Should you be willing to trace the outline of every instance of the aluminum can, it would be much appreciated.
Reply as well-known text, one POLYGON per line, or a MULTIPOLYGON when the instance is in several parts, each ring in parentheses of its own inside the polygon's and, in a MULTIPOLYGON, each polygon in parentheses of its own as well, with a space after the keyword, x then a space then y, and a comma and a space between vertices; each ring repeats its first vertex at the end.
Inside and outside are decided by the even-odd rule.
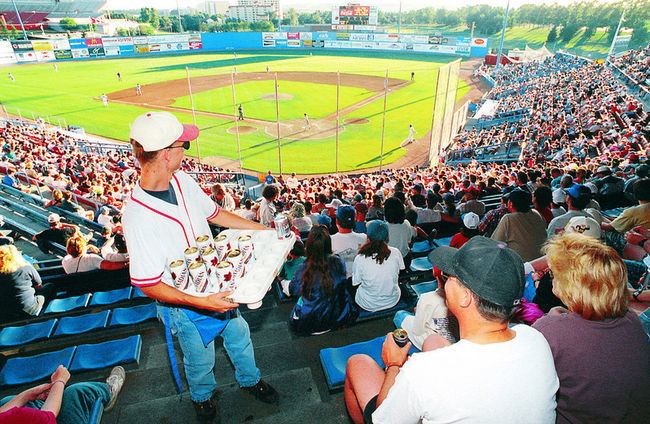
POLYGON ((201 250, 201 257, 211 275, 213 273, 216 271, 216 265, 218 264, 219 260, 217 256, 217 253, 215 249, 209 246, 207 246, 201 250))
POLYGON ((218 260, 223 260, 223 259, 230 248, 230 244, 228 238, 226 234, 218 234, 214 239, 214 247, 217 253, 218 260))
POLYGON ((407 331, 403 329, 397 329, 393 331, 392 335, 395 342, 399 347, 405 347, 409 340, 407 331))
POLYGON ((238 248, 243 251, 247 249, 252 249, 253 245, 252 236, 249 234, 244 234, 238 237, 238 248))
POLYGON ((201 235, 196 238, 197 247, 201 250, 205 248, 206 247, 212 247, 212 240, 210 236, 208 235, 201 235))
POLYGON ((234 268, 231 262, 226 261, 222 261, 217 264, 217 275, 219 279, 220 285, 220 290, 223 291, 230 289, 234 287, 234 268))
POLYGON ((180 259, 171 262, 169 266, 174 285, 177 289, 182 290, 186 290, 189 284, 189 272, 188 267, 184 259, 180 259))
POLYGON ((198 293, 204 293, 207 291, 209 284, 209 277, 206 266, 202 261, 197 261, 192 263, 189 267, 189 272, 192 278, 195 290, 198 293))
POLYGON ((200 260, 200 253, 198 248, 193 246, 188 248, 184 250, 184 254, 185 260, 188 266, 189 267, 192 263, 200 260))
POLYGON ((291 234, 290 225, 288 218, 283 214, 277 214, 274 219, 274 225, 276 230, 277 236, 279 240, 283 240, 289 238, 290 238, 291 234))

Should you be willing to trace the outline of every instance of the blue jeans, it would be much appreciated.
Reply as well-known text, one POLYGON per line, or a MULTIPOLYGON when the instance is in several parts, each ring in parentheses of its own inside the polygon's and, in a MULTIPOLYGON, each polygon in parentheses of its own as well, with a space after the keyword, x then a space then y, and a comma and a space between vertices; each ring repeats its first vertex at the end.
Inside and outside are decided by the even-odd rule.
MULTIPOLYGON (((215 349, 213 340, 205 347, 196 327, 180 308, 169 308, 171 331, 178 339, 183 355, 183 362, 192 402, 203 402, 211 398, 217 386, 214 374, 215 356, 215 349)), ((261 380, 261 372, 256 366, 252 342, 250 338, 250 331, 247 323, 239 314, 236 318, 230 319, 220 335, 223 339, 225 349, 235 367, 235 377, 240 387, 250 387, 255 385, 261 380)), ((164 306, 158 306, 159 316, 163 313, 164 306)))
POLYGON ((396 328, 402 328, 401 326, 404 319, 408 316, 413 316, 413 314, 409 312, 403 310, 396 312, 396 313, 394 317, 393 322, 396 328))
MULTIPOLYGON (((109 402, 111 398, 111 393, 106 383, 90 382, 82 382, 73 384, 65 388, 60 412, 56 420, 57 424, 76 424, 89 422, 93 406, 98 399, 102 399, 102 403, 106 406, 109 402)), ((27 402, 24 406, 37 409, 41 409, 45 401, 38 400, 27 402)), ((5 404, 11 400, 14 396, 9 396, 0 400, 0 406, 5 404)))

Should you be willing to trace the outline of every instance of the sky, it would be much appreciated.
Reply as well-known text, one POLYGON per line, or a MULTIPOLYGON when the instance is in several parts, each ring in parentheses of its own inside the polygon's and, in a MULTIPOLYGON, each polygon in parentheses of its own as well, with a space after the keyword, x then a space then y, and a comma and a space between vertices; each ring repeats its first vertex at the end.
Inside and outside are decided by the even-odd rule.
MULTIPOLYGON (((466 5, 479 4, 488 4, 494 6, 505 6, 507 0, 457 0, 450 2, 447 0, 402 0, 402 6, 403 10, 409 10, 430 7, 458 8, 466 5)), ((176 7, 176 0, 108 0, 108 9, 136 9, 142 7, 155 7, 159 9, 170 9, 176 7)), ((349 2, 345 0, 338 1, 334 0, 280 0, 284 10, 288 9, 292 7, 301 10, 329 10, 333 4, 345 4, 349 2)), ((381 10, 390 11, 398 11, 400 0, 356 0, 354 1, 348 1, 368 5, 377 5, 381 10)), ((517 7, 523 4, 530 3, 546 3, 550 4, 554 3, 563 4, 571 3, 574 0, 511 0, 511 7, 517 7)), ((202 0, 178 0, 179 7, 196 6, 204 1, 202 0)), ((236 0, 231 0, 230 4, 236 4, 236 0)))

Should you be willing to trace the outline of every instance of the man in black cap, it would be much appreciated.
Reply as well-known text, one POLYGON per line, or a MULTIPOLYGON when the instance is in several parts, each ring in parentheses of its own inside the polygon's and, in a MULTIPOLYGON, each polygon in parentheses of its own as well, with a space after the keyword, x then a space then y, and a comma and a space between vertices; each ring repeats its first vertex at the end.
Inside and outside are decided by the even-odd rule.
POLYGON ((410 343, 400 349, 389 332, 381 353, 385 371, 368 355, 355 355, 348 361, 345 386, 346 404, 354 423, 448 422, 480 422, 509 423, 520 422, 555 423, 555 396, 559 383, 550 349, 541 333, 525 325, 508 326, 514 306, 520 301, 524 287, 524 272, 522 259, 504 244, 476 235, 460 249, 441 247, 434 250, 428 258, 445 274, 444 292, 449 310, 458 319, 461 340, 453 345, 436 335, 429 336, 424 344, 422 353, 415 353, 407 362, 410 343))

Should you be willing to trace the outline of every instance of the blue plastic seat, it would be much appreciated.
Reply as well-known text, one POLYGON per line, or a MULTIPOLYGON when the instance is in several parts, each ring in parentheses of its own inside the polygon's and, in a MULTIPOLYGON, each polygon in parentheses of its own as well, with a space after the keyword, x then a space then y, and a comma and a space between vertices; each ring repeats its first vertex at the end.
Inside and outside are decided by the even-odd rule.
POLYGON ((437 281, 430 281, 412 285, 410 286, 411 288, 415 293, 418 298, 425 293, 431 292, 436 290, 438 286, 437 281))
POLYGON ((73 357, 76 347, 69 347, 64 349, 37 355, 26 357, 9 358, 0 372, 0 386, 31 383, 49 377, 56 369, 60 365, 69 367, 73 357))
POLYGON ((451 241, 451 238, 453 237, 442 237, 444 238, 434 239, 433 242, 439 246, 449 246, 451 241))
POLYGON ((131 293, 131 287, 125 287, 127 288, 118 289, 110 291, 104 292, 98 292, 94 293, 90 302, 90 306, 101 305, 108 305, 122 301, 129 300, 131 293))
POLYGON ((154 303, 150 303, 148 304, 126 308, 115 308, 110 319, 109 327, 124 325, 131 325, 140 323, 148 320, 157 318, 157 311, 154 303))
POLYGON ((106 368, 121 364, 132 362, 139 362, 140 353, 142 344, 140 335, 135 335, 123 339, 113 340, 95 344, 86 344, 77 346, 75 354, 69 369, 72 372, 76 372, 106 368))
POLYGON ((426 253, 430 252, 433 248, 433 245, 427 240, 426 240, 414 243, 411 249, 411 252, 416 254, 419 253, 426 253))
POLYGON ((136 287, 134 287, 132 288, 131 299, 144 298, 148 297, 142 292, 140 288, 136 287))
POLYGON ((432 265, 428 259, 429 258, 425 256, 425 257, 414 258, 411 263, 410 266, 410 270, 413 272, 424 271, 428 271, 432 270, 432 265))
POLYGON ((0 347, 18 346, 32 342, 49 338, 51 335, 57 321, 55 318, 47 321, 13 327, 7 327, 0 331, 0 347))
POLYGON ((70 335, 75 334, 79 334, 106 327, 110 311, 106 310, 101 312, 70 317, 64 317, 60 319, 56 330, 54 336, 70 335))
POLYGON ((45 313, 53 313, 66 312, 81 308, 83 308, 87 306, 91 296, 91 294, 87 293, 82 295, 71 297, 55 299, 50 302, 46 308, 45 313))
POLYGON ((359 314, 358 321, 364 321, 393 315, 396 311, 410 309, 413 307, 413 302, 411 299, 407 299, 401 298, 399 302, 392 308, 374 312, 371 312, 361 309, 359 314))
MULTIPOLYGON (((340 389, 344 384, 347 363, 349 358, 356 354, 368 354, 382 369, 385 366, 381 357, 382 347, 385 337, 384 335, 371 340, 352 344, 337 348, 329 348, 321 349, 319 354, 321 365, 325 374, 326 382, 330 390, 340 389)), ((420 352, 417 348, 412 347, 409 353, 420 352)))

